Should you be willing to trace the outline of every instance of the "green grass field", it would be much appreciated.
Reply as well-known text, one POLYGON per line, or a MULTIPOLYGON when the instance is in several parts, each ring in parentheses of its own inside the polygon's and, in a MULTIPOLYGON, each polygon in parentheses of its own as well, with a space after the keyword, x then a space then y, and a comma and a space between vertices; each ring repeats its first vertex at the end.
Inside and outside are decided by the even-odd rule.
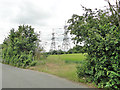
POLYGON ((79 63, 83 62, 84 59, 85 61, 86 56, 85 55, 87 54, 78 53, 80 54, 69 54, 55 55, 51 55, 47 58, 56 58, 62 60, 63 60, 67 63, 76 62, 74 63, 79 63))

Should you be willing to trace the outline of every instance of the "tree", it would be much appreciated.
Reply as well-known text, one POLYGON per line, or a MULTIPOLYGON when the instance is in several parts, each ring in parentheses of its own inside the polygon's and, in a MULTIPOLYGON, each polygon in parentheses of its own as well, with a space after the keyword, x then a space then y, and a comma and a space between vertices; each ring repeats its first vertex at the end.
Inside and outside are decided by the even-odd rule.
MULTIPOLYGON (((99 87, 103 87, 116 89, 120 88, 120 47, 120 37, 119 39, 120 33, 120 29, 119 18, 120 8, 118 8, 118 4, 116 1, 116 6, 111 5, 109 1, 108 0, 109 7, 104 10, 98 9, 100 10, 94 10, 88 9, 82 6, 85 12, 82 16, 77 15, 73 15, 71 19, 68 20, 68 24, 69 22, 70 24, 68 28, 71 34, 75 35, 76 37, 72 39, 74 40, 78 43, 80 43, 84 42, 84 49, 88 54, 87 58, 87 62, 84 66, 84 71, 84 75, 89 76, 93 79, 91 80, 94 81, 99 87)), ((78 76, 82 75, 81 74, 80 68, 83 68, 83 67, 78 67, 78 76)), ((83 71, 82 74, 83 76, 83 71)))
POLYGON ((81 46, 77 45, 75 46, 67 52, 70 53, 83 53, 84 52, 85 54, 85 51, 82 50, 84 50, 84 46, 81 46))
POLYGON ((10 31, 9 37, 4 40, 3 44, 2 48, 3 46, 3 63, 11 64, 15 66, 22 67, 30 66, 35 64, 37 62, 34 60, 35 54, 36 44, 38 40, 38 34, 34 32, 34 28, 33 28, 30 26, 26 25, 26 27, 24 24, 23 26, 19 26, 18 30, 14 31, 16 30, 12 29, 10 31))

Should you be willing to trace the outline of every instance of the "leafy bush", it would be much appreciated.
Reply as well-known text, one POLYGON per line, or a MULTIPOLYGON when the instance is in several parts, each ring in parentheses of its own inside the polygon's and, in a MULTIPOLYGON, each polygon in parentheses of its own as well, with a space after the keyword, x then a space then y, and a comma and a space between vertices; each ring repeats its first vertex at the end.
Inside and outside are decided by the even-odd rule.
POLYGON ((80 65, 77 65, 76 69, 77 67, 77 74, 79 78, 84 77, 85 77, 85 73, 86 69, 87 68, 85 63, 81 63, 80 65))
POLYGON ((31 66, 35 66, 37 63, 37 61, 33 61, 30 65, 31 66))
POLYGON ((19 67, 24 67, 24 68, 28 66, 32 66, 36 64, 36 61, 34 60, 35 56, 36 51, 35 53, 35 51, 37 47, 36 44, 37 44, 39 40, 38 39, 38 34, 34 32, 34 29, 30 27, 32 26, 26 26, 22 25, 24 26, 19 26, 18 30, 15 31, 14 29, 11 29, 10 34, 8 37, 8 38, 5 39, 2 46, 2 56, 4 60, 3 59, 3 63, 9 64, 19 67))
POLYGON ((119 19, 120 15, 116 12, 120 12, 120 7, 119 9, 117 4, 116 7, 112 6, 108 0, 108 2, 110 6, 111 7, 105 10, 99 10, 93 11, 84 7, 85 13, 81 16, 77 15, 73 15, 72 19, 71 19, 68 21, 70 24, 68 28, 70 31, 70 33, 76 35, 76 37, 72 39, 77 41, 77 43, 81 43, 84 42, 84 49, 88 54, 87 60, 87 64, 77 67, 77 72, 79 77, 84 76, 86 75, 91 77, 94 82, 101 88, 106 88, 119 89, 120 87, 120 21, 119 19))

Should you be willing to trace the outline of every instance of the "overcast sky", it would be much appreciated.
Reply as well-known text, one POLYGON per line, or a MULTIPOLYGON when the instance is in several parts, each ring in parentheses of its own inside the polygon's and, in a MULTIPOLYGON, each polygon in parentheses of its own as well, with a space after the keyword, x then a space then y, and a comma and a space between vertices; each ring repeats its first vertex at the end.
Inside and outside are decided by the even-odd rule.
MULTIPOLYGON (((108 4, 104 1, 106 0, 0 0, 0 43, 3 43, 4 38, 8 36, 10 29, 14 28, 17 29, 19 25, 26 24, 31 25, 35 30, 37 32, 41 31, 41 35, 42 43, 43 43, 47 42, 46 46, 46 50, 48 51, 50 46, 51 41, 51 37, 52 29, 54 29, 54 32, 58 33, 56 35, 58 43, 59 44, 61 43, 62 39, 63 36, 61 34, 64 32, 63 29, 57 29, 59 28, 63 28, 66 21, 71 18, 73 14, 77 14, 82 15, 83 12, 81 6, 82 5, 89 8, 103 8, 103 7, 108 4)), ((110 1, 115 1, 113 0, 112 0, 110 1)))

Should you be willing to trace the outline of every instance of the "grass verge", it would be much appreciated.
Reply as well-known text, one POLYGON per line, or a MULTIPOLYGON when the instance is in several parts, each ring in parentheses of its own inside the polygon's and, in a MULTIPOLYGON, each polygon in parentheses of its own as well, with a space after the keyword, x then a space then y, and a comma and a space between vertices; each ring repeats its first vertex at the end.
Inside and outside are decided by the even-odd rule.
POLYGON ((83 57, 78 56, 80 54, 75 54, 71 55, 70 54, 68 55, 64 54, 66 55, 52 55, 48 57, 44 60, 42 60, 38 61, 37 65, 33 67, 30 67, 29 69, 38 71, 43 72, 44 72, 55 75, 60 77, 65 78, 74 82, 79 82, 84 83, 93 88, 94 86, 94 84, 88 83, 86 82, 85 78, 78 78, 77 76, 76 69, 77 71, 76 66, 79 64, 75 63, 71 62, 73 63, 66 63, 65 60, 69 60, 70 59, 72 61, 78 61, 78 57, 79 59, 80 57, 80 61, 84 61, 85 56, 81 54, 80 55, 83 57), (76 56, 74 59, 74 55, 76 56), (71 56, 73 58, 70 58, 71 56), (68 57, 69 55, 70 57, 68 57))

